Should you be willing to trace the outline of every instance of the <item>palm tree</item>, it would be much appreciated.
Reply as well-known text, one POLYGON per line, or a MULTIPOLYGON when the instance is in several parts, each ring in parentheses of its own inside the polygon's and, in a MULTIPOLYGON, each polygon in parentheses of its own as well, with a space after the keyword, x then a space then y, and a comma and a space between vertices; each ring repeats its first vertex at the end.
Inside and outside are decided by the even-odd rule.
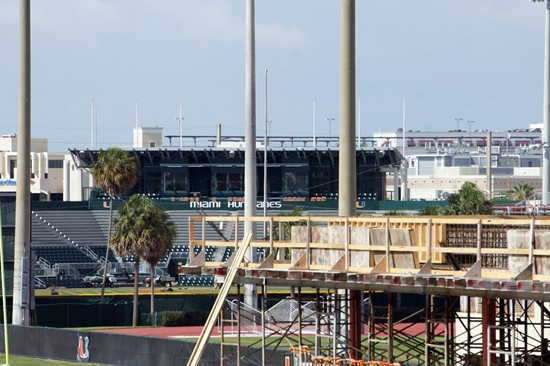
POLYGON ((147 219, 149 223, 149 227, 143 233, 147 240, 145 254, 143 258, 150 266, 151 290, 151 304, 150 309, 151 317, 153 317, 155 312, 154 301, 155 267, 158 263, 171 249, 176 236, 176 226, 167 213, 158 206, 154 206, 154 209, 151 210, 147 219))
POLYGON ((133 325, 137 327, 139 298, 138 290, 139 280, 139 266, 140 260, 144 260, 151 266, 151 314, 154 314, 154 275, 155 267, 171 248, 176 235, 176 226, 174 222, 170 221, 167 213, 159 207, 155 205, 151 199, 142 195, 133 195, 119 210, 119 218, 114 221, 114 234, 112 240, 113 249, 121 256, 134 256, 134 292, 133 325))
POLYGON ((138 294, 139 278, 139 268, 140 258, 143 258, 147 252, 147 245, 146 232, 151 230, 148 219, 154 209, 154 206, 151 200, 145 196, 139 195, 133 195, 128 202, 122 205, 119 210, 119 218, 114 221, 114 232, 111 243, 115 252, 121 256, 135 256, 134 267, 134 285, 133 326, 137 326, 138 322, 138 312, 139 298, 138 294))
POLYGON ((522 183, 515 186, 510 190, 506 192, 506 197, 511 200, 520 201, 528 200, 527 199, 535 194, 535 190, 534 187, 529 184, 523 183, 522 183))
POLYGON ((485 197, 484 193, 472 182, 465 182, 458 192, 449 196, 447 205, 446 214, 451 215, 475 215, 490 214, 492 211, 490 202, 485 197))
POLYGON ((135 185, 137 178, 137 164, 136 159, 127 152, 119 148, 114 147, 100 153, 97 160, 92 167, 93 178, 96 185, 98 187, 107 193, 110 199, 110 205, 108 237, 101 293, 101 301, 103 301, 106 281, 112 223, 113 205, 113 198, 124 193, 135 185))

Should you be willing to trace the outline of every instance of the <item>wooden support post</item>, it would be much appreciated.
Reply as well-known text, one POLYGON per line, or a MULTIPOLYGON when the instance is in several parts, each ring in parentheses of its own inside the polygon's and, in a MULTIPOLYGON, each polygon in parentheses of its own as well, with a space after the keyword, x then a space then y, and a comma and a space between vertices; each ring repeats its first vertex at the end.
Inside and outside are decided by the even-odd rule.
POLYGON ((202 233, 201 231, 202 235, 200 236, 202 236, 201 241, 202 239, 202 250, 205 250, 206 234, 206 219, 203 215, 202 220, 202 228, 201 226, 202 233))
POLYGON ((390 253, 390 235, 389 218, 386 218, 386 229, 385 242, 386 260, 387 258, 386 265, 386 272, 390 274, 390 269, 393 261, 391 260, 390 253))
POLYGON ((234 229, 235 235, 234 241, 235 249, 233 250, 237 251, 239 242, 239 218, 237 215, 235 218, 235 227, 234 229))
POLYGON ((192 261, 194 258, 194 247, 193 243, 194 239, 194 221, 193 221, 190 216, 188 219, 189 225, 189 259, 188 263, 192 261))
POLYGON ((269 228, 269 238, 270 254, 274 255, 273 256, 274 259, 275 257, 274 249, 273 244, 274 240, 273 235, 273 227, 274 221, 273 217, 270 217, 269 228))
POLYGON ((350 263, 350 252, 349 248, 350 244, 350 232, 349 219, 350 218, 346 217, 345 222, 345 271, 347 272, 349 271, 350 263))
POLYGON ((482 257, 481 255, 482 239, 482 224, 480 219, 477 225, 477 261, 480 261, 482 257))
POLYGON ((310 221, 310 217, 308 217, 307 220, 307 226, 306 230, 307 234, 306 251, 306 269, 308 270, 310 269, 311 259, 311 251, 310 247, 311 243, 311 231, 310 233, 311 228, 310 221))
POLYGON ((432 260, 432 218, 428 219, 427 228, 427 244, 426 242, 427 251, 426 262, 432 260))
MULTIPOLYGON (((534 216, 531 220, 530 227, 530 240, 529 251, 529 255, 528 259, 530 265, 534 263, 533 253, 536 242, 535 239, 535 220, 534 216)), ((534 270, 533 273, 535 273, 534 270)))

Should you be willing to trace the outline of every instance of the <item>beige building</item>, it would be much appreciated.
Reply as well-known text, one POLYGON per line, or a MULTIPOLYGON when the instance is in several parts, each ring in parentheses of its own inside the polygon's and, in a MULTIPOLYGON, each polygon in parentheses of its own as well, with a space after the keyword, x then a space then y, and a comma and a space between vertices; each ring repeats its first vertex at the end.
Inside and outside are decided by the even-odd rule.
MULTIPOLYGON (((91 181, 88 173, 82 171, 75 166, 69 153, 48 153, 48 139, 34 138, 31 141, 31 184, 30 188, 33 199, 42 200, 67 200, 79 201, 86 198, 86 193, 81 187, 90 185, 91 181)), ((7 196, 15 196, 17 180, 17 136, 13 134, 0 136, 0 195, 7 196)))

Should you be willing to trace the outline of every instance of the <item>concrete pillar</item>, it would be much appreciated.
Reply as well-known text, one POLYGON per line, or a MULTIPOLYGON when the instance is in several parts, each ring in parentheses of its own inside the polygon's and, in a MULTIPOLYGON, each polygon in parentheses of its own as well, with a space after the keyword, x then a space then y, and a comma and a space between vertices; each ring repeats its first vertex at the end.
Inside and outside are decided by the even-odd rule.
POLYGON ((399 171, 396 167, 394 170, 393 180, 394 186, 392 201, 398 201, 400 200, 399 195, 399 171))
MULTIPOLYGON (((256 103, 255 76, 255 0, 246 0, 246 55, 245 78, 245 182, 244 192, 245 206, 244 213, 245 217, 251 217, 256 216, 257 189, 256 184, 256 103)), ((256 287, 252 285, 245 285, 244 303, 255 308, 257 307, 257 301, 256 287)), ((252 241, 255 239, 256 227, 254 222, 245 222, 244 228, 245 235, 249 232, 253 233, 252 241)), ((250 259, 255 262, 256 251, 251 248, 250 255, 250 259)))
POLYGON ((70 169, 70 161, 68 160, 64 160, 63 169, 63 201, 70 201, 70 180, 71 176, 70 169))
POLYGON ((550 62, 550 2, 547 2, 545 20, 546 18, 545 31, 544 69, 544 86, 543 109, 543 118, 542 141, 544 147, 543 152, 542 186, 543 200, 543 204, 550 204, 550 147, 547 145, 550 144, 550 62))
POLYGON ((341 0, 341 27, 340 94, 340 122, 339 153, 339 216, 356 216, 356 147, 355 124, 356 119, 355 112, 356 108, 355 63, 355 0, 341 0))
POLYGON ((18 325, 30 325, 30 314, 29 310, 31 301, 30 280, 30 154, 31 128, 31 76, 30 51, 30 0, 20 0, 20 48, 18 118, 17 157, 16 215, 15 220, 13 305, 12 323, 18 325))

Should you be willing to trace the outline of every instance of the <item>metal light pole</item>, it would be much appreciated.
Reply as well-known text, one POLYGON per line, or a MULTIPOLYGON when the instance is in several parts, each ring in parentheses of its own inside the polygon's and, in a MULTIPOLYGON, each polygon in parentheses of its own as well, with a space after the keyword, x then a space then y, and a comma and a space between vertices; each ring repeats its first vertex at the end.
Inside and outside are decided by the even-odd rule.
POLYGON ((476 122, 472 120, 470 120, 466 122, 469 124, 469 136, 472 143, 473 143, 472 140, 472 124, 476 122))
POLYGON ((15 226, 14 253, 14 274, 12 323, 18 325, 30 325, 30 306, 32 294, 30 288, 31 265, 30 260, 30 174, 31 111, 31 66, 30 13, 30 0, 20 0, 20 51, 18 116, 17 161, 16 209, 15 226))
POLYGON ((356 216, 356 149, 355 126, 356 120, 355 116, 356 108, 355 59, 355 0, 341 0, 341 50, 340 54, 341 58, 340 71, 340 122, 339 153, 339 216, 356 216))
POLYGON ((135 136, 134 147, 136 148, 139 146, 138 141, 138 104, 139 100, 137 97, 135 100, 135 136))
POLYGON ((317 146, 316 127, 316 99, 314 96, 313 101, 313 147, 316 148, 317 146))
POLYGON ((406 131, 406 98, 403 98, 402 101, 402 147, 403 157, 406 158, 406 152, 405 154, 406 144, 406 139, 405 135, 406 131))
POLYGON ((331 125, 334 120, 335 122, 335 118, 326 118, 326 119, 329 123, 329 141, 332 136, 331 133, 331 125))
MULTIPOLYGON (((550 143, 550 2, 547 2, 546 6, 545 21, 545 39, 544 62, 544 88, 543 111, 543 118, 542 141, 543 146, 548 146, 550 143)), ((547 205, 550 204, 550 152, 548 148, 544 148, 543 151, 542 188, 543 194, 543 204, 547 205)))
MULTIPOLYGON (((245 180, 244 193, 245 205, 244 214, 247 219, 256 216, 257 191, 256 184, 256 103, 255 76, 255 0, 246 0, 246 37, 245 86, 245 180)), ((256 287, 253 285, 245 285, 244 302, 255 309, 257 306, 257 301, 256 287)), ((256 226, 254 222, 246 221, 244 225, 245 235, 250 232, 252 233, 252 240, 256 239, 256 226)), ((250 254, 250 258, 253 263, 256 259, 256 251, 251 247, 250 254)))
POLYGON ((464 119, 460 118, 455 118, 455 120, 457 123, 457 146, 460 146, 460 122, 464 119))
POLYGON ((179 115, 178 119, 179 123, 179 147, 180 149, 183 147, 182 134, 182 126, 184 118, 183 117, 183 106, 182 104, 183 102, 182 98, 180 98, 179 103, 179 115))
MULTIPOLYGON (((341 0, 341 23, 340 76, 340 125, 339 148, 339 158, 338 215, 344 217, 352 217, 356 215, 356 134, 356 75, 355 52, 355 0, 341 0)), ((361 327, 357 320, 361 319, 361 291, 354 290, 350 291, 350 318, 357 321, 350 321, 349 327, 345 326, 341 330, 349 338, 350 358, 361 359, 360 351, 356 351, 361 348, 361 327)), ((346 270, 351 263, 345 263, 346 270)), ((346 236, 350 234, 346 231, 346 236)))
MULTIPOLYGON (((267 217, 267 197, 268 193, 267 188, 267 169, 268 147, 268 68, 265 71, 265 122, 264 145, 264 158, 263 195, 263 214, 264 218, 267 217)), ((264 238, 268 237, 267 236, 267 224, 264 220, 263 226, 263 230, 264 238)))
POLYGON ((358 113, 357 118, 357 125, 358 123, 357 130, 357 137, 358 145, 357 145, 360 149, 361 145, 361 99, 359 96, 358 100, 358 104, 357 109, 358 113))

